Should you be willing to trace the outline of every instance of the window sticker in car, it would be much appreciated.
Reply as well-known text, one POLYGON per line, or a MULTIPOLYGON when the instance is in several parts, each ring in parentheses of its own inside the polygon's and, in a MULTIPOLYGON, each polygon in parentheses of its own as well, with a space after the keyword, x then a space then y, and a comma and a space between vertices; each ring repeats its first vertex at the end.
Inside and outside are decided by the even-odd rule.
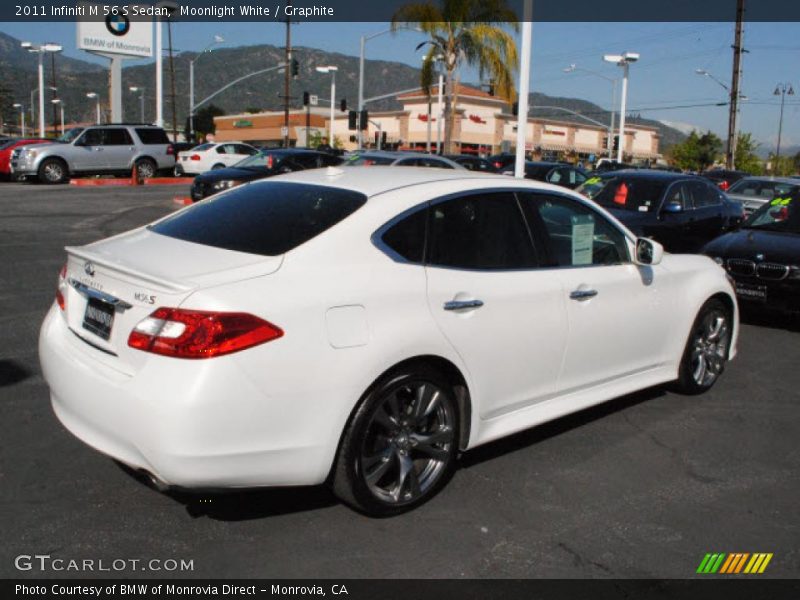
POLYGON ((590 177, 585 183, 585 185, 593 185, 598 183, 602 180, 601 179, 600 177, 590 177))
POLYGON ((792 198, 776 198, 771 201, 770 205, 773 206, 787 206, 791 204, 792 200, 792 198))
POLYGON ((593 257, 594 229, 595 227, 593 215, 574 215, 571 217, 572 227, 572 266, 593 264, 593 257))

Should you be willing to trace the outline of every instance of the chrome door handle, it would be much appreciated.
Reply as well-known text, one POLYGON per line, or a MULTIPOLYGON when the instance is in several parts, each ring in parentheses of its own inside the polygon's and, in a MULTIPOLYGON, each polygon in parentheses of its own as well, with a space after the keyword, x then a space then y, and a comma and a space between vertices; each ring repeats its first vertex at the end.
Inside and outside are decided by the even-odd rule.
POLYGON ((598 290, 588 289, 584 290, 578 289, 580 290, 575 290, 570 293, 570 299, 581 300, 591 298, 598 295, 598 290))
POLYGON ((450 311, 455 310, 473 308, 479 308, 484 305, 483 301, 476 299, 472 300, 456 301, 456 300, 445 302, 443 306, 444 310, 450 311))

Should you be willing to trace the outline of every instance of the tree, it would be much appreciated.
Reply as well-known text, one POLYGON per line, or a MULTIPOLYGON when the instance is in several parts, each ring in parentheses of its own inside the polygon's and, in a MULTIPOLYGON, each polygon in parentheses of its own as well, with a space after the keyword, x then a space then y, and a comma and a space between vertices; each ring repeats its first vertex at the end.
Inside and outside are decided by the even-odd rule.
POLYGON ((752 134, 748 133, 739 133, 736 144, 735 157, 735 168, 753 175, 759 175, 763 174, 763 162, 756 153, 756 151, 760 144, 752 139, 752 134))
POLYGON ((420 81, 423 91, 430 97, 436 61, 440 57, 444 64, 445 75, 444 138, 444 153, 453 153, 452 134, 455 122, 455 108, 458 98, 458 72, 462 65, 477 67, 481 78, 487 75, 491 78, 495 93, 511 103, 516 95, 513 72, 517 64, 517 49, 513 37, 501 26, 509 24, 518 32, 517 16, 503 0, 439 0, 438 5, 431 2, 413 2, 400 7, 392 19, 392 27, 395 31, 402 25, 415 25, 429 36, 428 40, 419 45, 417 49, 428 45, 429 49, 421 71, 420 81))
POLYGON ((795 157, 784 155, 782 155, 778 158, 774 153, 770 153, 768 160, 770 173, 775 176, 788 176, 796 172, 795 157))
POLYGON ((674 145, 671 149, 672 161, 682 169, 700 172, 705 170, 712 165, 720 158, 723 145, 721 139, 710 131, 700 135, 694 129, 684 142, 674 145))
POLYGON ((17 117, 17 115, 13 106, 13 100, 11 92, 8 86, 4 83, 0 82, 0 124, 8 122, 14 123, 17 117))
MULTIPOLYGON (((213 118, 216 116, 221 116, 225 114, 225 111, 221 108, 212 104, 201 108, 196 111, 194 117, 194 126, 195 132, 198 137, 215 132, 215 126, 213 118)), ((187 132, 188 130, 188 118, 187 120, 187 132)))

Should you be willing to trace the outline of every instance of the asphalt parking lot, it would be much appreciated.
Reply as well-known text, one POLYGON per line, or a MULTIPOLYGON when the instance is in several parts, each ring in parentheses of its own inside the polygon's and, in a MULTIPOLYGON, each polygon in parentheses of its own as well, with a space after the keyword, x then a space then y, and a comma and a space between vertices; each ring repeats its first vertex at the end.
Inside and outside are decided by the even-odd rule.
MULTIPOLYGON (((67 433, 52 413, 37 357, 38 328, 53 298, 64 245, 79 245, 141 225, 177 208, 172 196, 188 192, 180 187, 101 188, 0 184, 0 324, 3 342, 0 353, 0 577, 89 576, 93 573, 17 571, 13 558, 21 554, 44 554, 67 559, 192 559, 195 570, 172 575, 194 577, 344 577, 691 578, 706 552, 774 552, 766 577, 800 576, 800 368, 800 325, 780 318, 752 319, 742 326, 738 356, 709 395, 685 398, 660 388, 625 397, 465 454, 452 481, 437 498, 410 514, 383 520, 368 519, 339 504, 324 488, 286 489, 209 496, 167 495, 153 490, 67 433)), ((162 576, 170 573, 120 571, 123 576, 162 576)))

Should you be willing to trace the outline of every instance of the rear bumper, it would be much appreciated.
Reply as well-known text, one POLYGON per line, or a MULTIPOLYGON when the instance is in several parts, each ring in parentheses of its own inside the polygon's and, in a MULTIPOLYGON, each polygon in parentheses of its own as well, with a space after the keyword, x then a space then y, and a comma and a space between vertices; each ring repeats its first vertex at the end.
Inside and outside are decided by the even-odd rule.
POLYGON ((165 485, 186 488, 223 488, 319 484, 326 479, 335 454, 338 435, 332 436, 329 423, 286 411, 287 400, 272 397, 258 390, 232 359, 235 355, 204 361, 191 361, 153 356, 133 377, 94 361, 93 354, 99 352, 71 333, 55 304, 44 321, 40 334, 39 351, 43 374, 50 388, 53 411, 68 430, 91 447, 138 470, 146 470, 165 485))

